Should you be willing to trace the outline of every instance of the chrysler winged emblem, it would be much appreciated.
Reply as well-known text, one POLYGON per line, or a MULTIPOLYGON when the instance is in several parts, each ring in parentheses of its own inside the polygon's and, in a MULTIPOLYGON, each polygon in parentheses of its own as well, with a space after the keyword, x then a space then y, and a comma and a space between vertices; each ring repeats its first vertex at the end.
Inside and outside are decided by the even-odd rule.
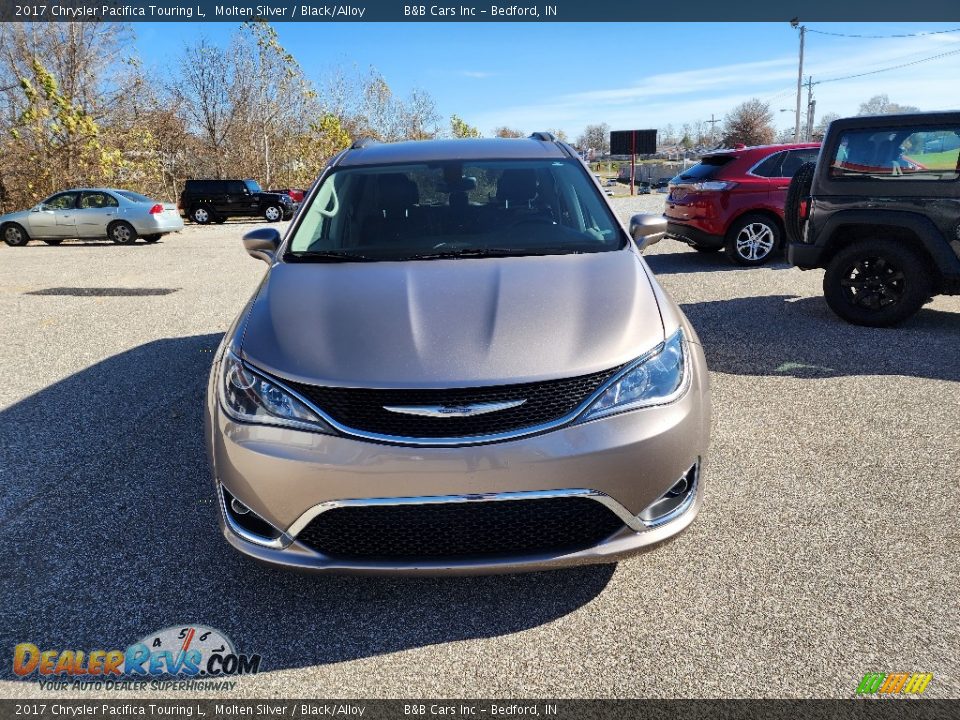
POLYGON ((386 411, 397 413, 424 417, 447 418, 456 418, 469 417, 501 411, 517 407, 525 403, 525 399, 502 402, 442 405, 408 406, 382 406, 386 411))

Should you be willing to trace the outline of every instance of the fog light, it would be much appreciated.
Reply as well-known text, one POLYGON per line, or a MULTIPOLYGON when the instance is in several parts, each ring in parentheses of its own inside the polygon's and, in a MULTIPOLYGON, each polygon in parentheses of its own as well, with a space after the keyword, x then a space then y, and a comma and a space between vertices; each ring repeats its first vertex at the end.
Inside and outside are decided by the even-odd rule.
POLYGON ((699 465, 699 460, 671 487, 637 516, 648 528, 664 524, 682 515, 692 504, 696 496, 696 488, 698 479, 699 465))
POLYGON ((278 530, 230 493, 224 486, 220 484, 219 489, 221 497, 221 509, 227 526, 237 535, 250 542, 269 547, 283 547, 284 534, 278 530))

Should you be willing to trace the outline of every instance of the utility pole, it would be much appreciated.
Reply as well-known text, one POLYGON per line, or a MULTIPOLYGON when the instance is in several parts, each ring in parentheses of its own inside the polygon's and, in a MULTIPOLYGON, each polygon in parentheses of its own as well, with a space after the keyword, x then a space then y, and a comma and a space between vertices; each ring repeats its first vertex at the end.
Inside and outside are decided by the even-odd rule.
POLYGON ((805 140, 808 142, 812 141, 813 137, 813 126, 815 114, 815 110, 816 102, 813 98, 812 93, 812 84, 813 86, 812 76, 809 75, 807 85, 807 118, 805 140))
POLYGON ((712 112, 711 117, 709 121, 711 127, 710 130, 710 144, 712 149, 714 145, 714 128, 716 123, 721 121, 714 118, 714 114, 712 112))
POLYGON ((796 102, 795 129, 794 140, 800 142, 800 124, 801 100, 803 77, 804 43, 806 30, 805 26, 799 24, 799 18, 795 18, 790 22, 792 28, 799 28, 800 34, 799 65, 796 102))

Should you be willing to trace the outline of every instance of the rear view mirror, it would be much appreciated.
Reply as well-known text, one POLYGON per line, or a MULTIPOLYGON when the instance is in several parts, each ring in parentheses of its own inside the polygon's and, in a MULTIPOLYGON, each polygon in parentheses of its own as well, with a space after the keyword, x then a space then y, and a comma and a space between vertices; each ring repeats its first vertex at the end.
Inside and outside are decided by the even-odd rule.
POLYGON ((275 257, 281 242, 281 234, 273 227, 264 227, 247 232, 242 239, 244 247, 250 256, 271 264, 275 257))
POLYGON ((663 216, 646 213, 640 213, 631 217, 629 228, 629 233, 641 252, 660 241, 666 234, 667 221, 663 216))

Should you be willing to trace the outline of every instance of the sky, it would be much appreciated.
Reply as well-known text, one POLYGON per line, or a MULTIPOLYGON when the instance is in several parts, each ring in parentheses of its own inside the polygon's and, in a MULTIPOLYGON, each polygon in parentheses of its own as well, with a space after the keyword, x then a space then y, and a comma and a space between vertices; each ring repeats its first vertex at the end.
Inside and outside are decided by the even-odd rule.
MULTIPOLYGON (((287 23, 276 23, 280 43, 296 57, 307 76, 322 86, 324 76, 337 66, 376 67, 400 97, 419 87, 431 93, 444 119, 455 112, 487 136, 503 124, 526 132, 559 128, 575 139, 587 124, 605 122, 614 129, 656 128, 721 117, 741 102, 755 97, 770 103, 778 129, 794 126, 799 36, 787 23, 287 23)), ((808 23, 804 74, 813 76, 817 114, 855 115, 861 103, 883 92, 894 102, 931 110, 960 107, 960 33, 955 25, 924 23, 808 23), (939 32, 911 37, 856 38, 825 34, 887 36, 939 32), (835 79, 901 65, 906 67, 857 78, 835 79), (955 53, 932 61, 906 65, 942 53, 955 53)), ((151 23, 135 25, 138 50, 147 64, 164 73, 177 54, 168 39, 180 45, 202 37, 224 46, 239 25, 224 23, 151 23)))

